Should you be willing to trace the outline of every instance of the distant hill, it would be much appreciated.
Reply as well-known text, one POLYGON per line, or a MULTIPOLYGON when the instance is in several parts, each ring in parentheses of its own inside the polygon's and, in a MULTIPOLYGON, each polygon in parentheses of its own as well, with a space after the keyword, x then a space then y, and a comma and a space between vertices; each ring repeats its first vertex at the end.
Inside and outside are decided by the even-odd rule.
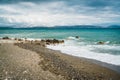
POLYGON ((5 27, 1 26, 0 25, 0 29, 40 29, 38 28, 42 29, 46 29, 50 28, 50 29, 63 28, 120 28, 120 25, 113 25, 105 27, 104 26, 100 26, 88 25, 76 25, 72 26, 56 26, 52 27, 40 26, 27 27, 23 26, 25 27, 17 27, 13 26, 15 27, 11 26, 3 26, 5 27))
POLYGON ((112 26, 107 26, 110 28, 120 28, 120 25, 110 25, 112 26))

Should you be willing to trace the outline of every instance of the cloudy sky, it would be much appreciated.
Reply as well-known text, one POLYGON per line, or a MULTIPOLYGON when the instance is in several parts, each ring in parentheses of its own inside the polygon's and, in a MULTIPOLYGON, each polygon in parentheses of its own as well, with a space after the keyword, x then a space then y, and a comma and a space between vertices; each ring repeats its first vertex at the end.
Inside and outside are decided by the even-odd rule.
POLYGON ((0 26, 21 26, 30 26, 28 27, 37 26, 47 26, 49 27, 58 26, 81 25, 119 25, 120 23, 120 0, 0 0, 0 26))

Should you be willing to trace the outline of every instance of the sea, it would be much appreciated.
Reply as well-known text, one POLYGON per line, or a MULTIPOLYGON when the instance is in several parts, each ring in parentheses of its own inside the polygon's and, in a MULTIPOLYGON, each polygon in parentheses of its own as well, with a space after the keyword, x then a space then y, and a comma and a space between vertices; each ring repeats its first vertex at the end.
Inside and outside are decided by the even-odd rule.
POLYGON ((74 27, 70 28, 62 27, 63 28, 58 27, 60 28, 0 28, 0 38, 7 36, 11 38, 19 38, 36 39, 55 39, 64 40, 65 42, 64 44, 50 45, 46 47, 54 50, 58 50, 66 54, 72 55, 75 56, 80 57, 97 60, 103 62, 111 64, 120 66, 120 28, 72 28, 74 27), (105 44, 98 44, 99 42, 103 42, 105 44), (76 38, 77 35, 80 38, 76 38))

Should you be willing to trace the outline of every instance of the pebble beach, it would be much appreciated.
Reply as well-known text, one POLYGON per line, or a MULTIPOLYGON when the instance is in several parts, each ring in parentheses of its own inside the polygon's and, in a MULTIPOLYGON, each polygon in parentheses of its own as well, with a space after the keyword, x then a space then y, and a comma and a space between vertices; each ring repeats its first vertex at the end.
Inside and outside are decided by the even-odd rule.
POLYGON ((41 42, 41 44, 37 44, 34 42, 32 43, 20 42, 13 40, 5 40, 1 39, 0 48, 0 79, 3 80, 119 80, 120 78, 120 74, 112 70, 93 63, 92 62, 85 59, 80 58, 76 57, 61 53, 60 51, 57 51, 46 48, 41 42))

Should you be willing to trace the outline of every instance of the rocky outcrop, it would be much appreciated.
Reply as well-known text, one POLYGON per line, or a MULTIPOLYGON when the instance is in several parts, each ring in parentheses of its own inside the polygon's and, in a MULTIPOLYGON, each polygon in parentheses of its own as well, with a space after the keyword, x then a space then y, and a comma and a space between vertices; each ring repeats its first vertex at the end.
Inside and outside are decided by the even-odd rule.
POLYGON ((10 39, 10 38, 6 36, 1 39, 10 39))
POLYGON ((105 42, 100 41, 98 42, 96 43, 98 44, 105 44, 105 42))
POLYGON ((47 39, 45 40, 41 40, 41 42, 45 42, 47 44, 45 45, 56 44, 64 43, 64 40, 51 39, 47 39))
POLYGON ((75 36, 75 38, 79 39, 80 37, 79 36, 75 36))
POLYGON ((43 46, 41 47, 46 47, 46 45, 49 45, 54 44, 52 45, 64 43, 64 40, 51 39, 47 39, 37 40, 29 40, 25 39, 15 38, 14 40, 18 41, 20 43, 27 43, 43 46))

